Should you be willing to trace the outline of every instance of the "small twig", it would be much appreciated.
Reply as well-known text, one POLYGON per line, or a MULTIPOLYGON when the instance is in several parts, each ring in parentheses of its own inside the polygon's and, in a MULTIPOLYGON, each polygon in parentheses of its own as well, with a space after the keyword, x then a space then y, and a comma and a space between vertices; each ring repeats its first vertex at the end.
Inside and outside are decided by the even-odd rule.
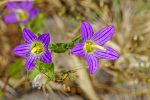
POLYGON ((89 67, 79 67, 72 70, 75 71, 83 69, 87 69, 89 67))
POLYGON ((52 89, 48 83, 46 86, 46 87, 49 92, 50 93, 54 93, 52 89))
POLYGON ((0 80, 0 88, 3 88, 5 86, 6 91, 7 91, 16 96, 17 96, 17 94, 15 90, 11 87, 8 85, 6 85, 6 87, 4 82, 0 80))
POLYGON ((21 79, 16 82, 16 84, 14 84, 13 88, 16 88, 20 86, 26 79, 25 75, 24 77, 21 78, 21 79))

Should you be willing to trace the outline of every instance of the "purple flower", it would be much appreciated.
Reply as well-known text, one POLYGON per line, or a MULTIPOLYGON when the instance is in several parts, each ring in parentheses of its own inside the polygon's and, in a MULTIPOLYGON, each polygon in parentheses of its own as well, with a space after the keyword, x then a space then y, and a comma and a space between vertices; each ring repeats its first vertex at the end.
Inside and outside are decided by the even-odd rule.
POLYGON ((107 46, 103 46, 105 42, 106 43, 109 39, 110 40, 114 32, 114 26, 112 25, 107 26, 94 34, 93 30, 91 26, 88 22, 83 22, 81 27, 82 37, 82 42, 78 44, 74 47, 73 48, 71 51, 71 53, 77 56, 85 56, 85 58, 88 64, 89 68, 91 74, 93 74, 97 71, 98 67, 98 60, 97 58, 107 59, 110 60, 114 60, 119 58, 118 52, 113 49, 107 46))
POLYGON ((8 23, 13 23, 20 22, 24 24, 26 24, 29 19, 32 18, 36 17, 38 13, 38 9, 33 7, 33 2, 29 1, 24 1, 20 2, 9 2, 7 3, 7 7, 10 11, 11 13, 7 15, 4 17, 4 21, 8 23))
POLYGON ((51 55, 48 49, 48 46, 50 42, 50 37, 48 33, 43 34, 38 37, 28 29, 26 27, 23 31, 23 36, 25 43, 16 47, 13 51, 13 53, 17 55, 18 56, 27 57, 26 62, 26 69, 29 70, 33 69, 35 65, 35 60, 38 59, 45 63, 49 63, 53 60, 52 59, 51 55))

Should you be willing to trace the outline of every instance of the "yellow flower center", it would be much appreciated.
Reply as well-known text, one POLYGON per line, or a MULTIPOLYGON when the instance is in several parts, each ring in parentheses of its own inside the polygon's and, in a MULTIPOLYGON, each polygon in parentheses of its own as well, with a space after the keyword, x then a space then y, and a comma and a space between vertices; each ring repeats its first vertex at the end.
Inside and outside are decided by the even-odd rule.
POLYGON ((17 18, 21 21, 23 21, 27 19, 28 17, 28 13, 26 11, 19 9, 16 10, 17 18))
POLYGON ((42 54, 44 51, 44 47, 42 43, 38 42, 34 42, 31 46, 31 53, 37 55, 42 54))
POLYGON ((84 51, 87 53, 92 53, 96 50, 94 49, 98 49, 104 51, 105 51, 105 48, 101 46, 97 45, 95 45, 93 41, 89 40, 87 40, 84 45, 84 51))

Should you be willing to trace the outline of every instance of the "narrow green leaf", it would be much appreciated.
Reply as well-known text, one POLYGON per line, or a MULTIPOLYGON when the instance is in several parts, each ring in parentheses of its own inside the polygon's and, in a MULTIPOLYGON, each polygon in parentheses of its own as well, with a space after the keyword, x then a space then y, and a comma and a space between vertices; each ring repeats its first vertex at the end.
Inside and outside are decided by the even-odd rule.
POLYGON ((35 19, 34 19, 28 22, 27 27, 29 27, 35 34, 40 35, 37 33, 41 31, 40 30, 43 28, 44 24, 45 16, 41 13, 39 14, 38 15, 35 19))
POLYGON ((0 91, 0 100, 2 100, 3 96, 3 93, 1 89, 0 91))
POLYGON ((8 71, 6 71, 9 77, 19 77, 20 73, 24 66, 21 60, 19 59, 15 61, 13 61, 15 62, 11 64, 7 70, 8 71))
POLYGON ((31 80, 35 80, 33 79, 41 72, 36 68, 34 68, 29 75, 29 79, 31 80))
POLYGON ((49 81, 51 81, 55 79, 54 64, 55 63, 51 63, 49 67, 49 69, 47 73, 49 77, 48 76, 49 81))

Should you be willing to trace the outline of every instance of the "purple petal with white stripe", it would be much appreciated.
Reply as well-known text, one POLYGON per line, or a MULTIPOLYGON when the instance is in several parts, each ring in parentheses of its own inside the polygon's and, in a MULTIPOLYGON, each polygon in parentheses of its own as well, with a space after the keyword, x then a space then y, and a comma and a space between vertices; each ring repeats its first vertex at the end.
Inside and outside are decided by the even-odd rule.
POLYGON ((52 58, 50 53, 49 50, 46 50, 44 54, 40 56, 41 61, 45 63, 49 63, 52 62, 52 58))
POLYGON ((38 9, 36 8, 32 8, 34 9, 31 9, 29 13, 30 13, 29 16, 30 14, 30 18, 35 18, 36 17, 38 13, 38 9))
POLYGON ((107 50, 106 51, 102 51, 97 49, 93 54, 95 57, 109 60, 115 60, 119 58, 119 56, 118 52, 111 48, 107 46, 105 46, 103 47, 107 50))
POLYGON ((22 33, 25 41, 26 43, 30 43, 36 40, 37 39, 36 35, 29 30, 30 29, 24 28, 23 33, 22 33))
POLYGON ((95 33, 91 39, 92 40, 97 44, 99 45, 103 45, 105 43, 109 40, 110 40, 114 32, 114 26, 112 25, 110 25, 102 29, 96 33, 95 33))
POLYGON ((77 44, 76 47, 75 45, 71 51, 71 53, 77 56, 84 56, 85 54, 84 50, 83 49, 84 44, 82 43, 77 44))
POLYGON ((89 67, 90 73, 93 74, 97 71, 98 67, 98 61, 96 57, 94 55, 90 54, 91 55, 87 54, 86 53, 85 57, 89 67))
POLYGON ((15 13, 10 13, 12 14, 9 14, 4 17, 4 21, 7 23, 16 23, 18 21, 17 17, 15 13))
POLYGON ((27 58, 26 63, 26 68, 27 70, 31 70, 35 67, 35 63, 36 57, 32 55, 31 55, 27 58))
POLYGON ((30 53, 30 45, 28 44, 24 44, 17 46, 13 51, 13 53, 17 55, 18 56, 28 56, 30 53))
POLYGON ((45 46, 47 47, 49 45, 50 41, 50 35, 48 33, 44 33, 46 34, 43 34, 38 37, 38 41, 42 42, 44 45, 45 46))
POLYGON ((83 42, 88 39, 90 39, 93 35, 94 33, 91 25, 87 22, 82 22, 81 28, 82 36, 82 40, 83 42))

